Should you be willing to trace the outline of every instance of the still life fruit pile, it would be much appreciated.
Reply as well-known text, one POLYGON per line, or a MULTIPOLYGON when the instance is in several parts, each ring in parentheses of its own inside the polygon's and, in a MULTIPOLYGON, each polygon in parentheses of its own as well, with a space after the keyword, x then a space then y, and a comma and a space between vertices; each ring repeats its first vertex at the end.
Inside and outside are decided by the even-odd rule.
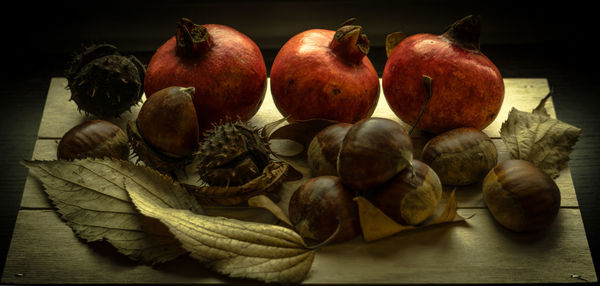
POLYGON ((174 36, 157 49, 147 66, 109 44, 91 45, 73 57, 66 75, 71 98, 82 112, 97 118, 75 126, 64 134, 57 147, 57 160, 22 162, 39 181, 61 217, 85 242, 106 241, 131 259, 154 266, 187 254, 216 272, 230 276, 279 283, 296 283, 305 280, 318 250, 323 246, 358 239, 370 244, 403 231, 445 223, 468 222, 469 217, 459 216, 454 195, 461 190, 444 191, 444 186, 452 188, 480 183, 482 197, 492 216, 501 226, 516 232, 534 232, 549 228, 558 213, 562 196, 554 180, 565 166, 582 130, 550 117, 545 108, 546 96, 532 112, 512 110, 499 132, 511 155, 511 160, 499 161, 496 145, 482 130, 495 120, 504 100, 504 82, 497 67, 479 49, 481 18, 471 15, 452 23, 441 35, 390 33, 386 40, 387 61, 380 80, 368 57, 370 40, 352 18, 335 30, 313 29, 296 34, 280 48, 271 68, 270 82, 260 48, 247 36, 232 28, 216 24, 199 25, 184 17, 178 24, 174 36), (281 120, 257 127, 249 123, 264 101, 268 84, 281 120), (208 209, 221 207, 264 210, 271 215, 268 221, 210 215, 208 209), (137 117, 122 128, 110 121, 137 104, 141 104, 137 117), (373 117, 381 90, 396 119, 373 117))

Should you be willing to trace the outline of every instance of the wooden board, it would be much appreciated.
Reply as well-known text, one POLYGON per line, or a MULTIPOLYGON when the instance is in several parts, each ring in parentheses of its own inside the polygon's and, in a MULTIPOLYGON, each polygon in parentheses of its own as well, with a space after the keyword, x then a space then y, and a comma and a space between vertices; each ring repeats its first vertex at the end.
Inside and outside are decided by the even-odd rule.
MULTIPOLYGON (((437 226, 403 233, 377 242, 365 243, 359 238, 350 242, 327 246, 319 250, 305 284, 344 283, 398 283, 489 283, 584 282, 572 275, 591 281, 598 281, 589 250, 570 172, 567 167, 556 180, 562 196, 560 215, 549 230, 536 234, 519 234, 506 230, 495 222, 485 207, 478 184, 457 189, 457 202, 462 215, 476 214, 465 223, 437 226)), ((235 281, 207 271, 198 262, 186 257, 153 268, 132 261, 116 252, 110 245, 103 243, 86 244, 77 238, 68 226, 61 221, 46 198, 41 185, 35 178, 29 176, 26 182, 21 205, 1 282, 13 284, 82 283, 226 283, 235 281)), ((50 87, 32 159, 51 160, 56 158, 56 147, 61 136, 74 125, 92 118, 78 112, 74 103, 70 101, 65 78, 53 78, 50 87)), ((532 110, 549 91, 547 79, 505 79, 506 95, 503 107, 494 123, 484 130, 494 141, 499 152, 499 160, 509 159, 509 154, 499 136, 500 126, 512 107, 526 111, 532 110)), ((281 118, 267 89, 265 101, 258 113, 251 121, 257 127, 281 118)), ((374 116, 390 118, 398 121, 387 105, 382 95, 374 116)), ((113 121, 122 127, 137 115, 139 106, 113 121)), ((554 107, 550 101, 546 109, 555 117, 554 107)), ((216 208, 215 215, 232 211, 216 208)))

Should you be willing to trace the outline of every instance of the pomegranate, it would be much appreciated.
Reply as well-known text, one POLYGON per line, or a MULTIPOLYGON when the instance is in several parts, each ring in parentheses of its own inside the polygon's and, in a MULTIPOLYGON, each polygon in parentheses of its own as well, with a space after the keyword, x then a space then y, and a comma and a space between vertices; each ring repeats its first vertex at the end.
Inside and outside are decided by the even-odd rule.
POLYGON ((369 42, 367 36, 361 32, 363 27, 352 25, 353 18, 336 31, 321 29, 312 29, 299 33, 286 42, 277 54, 271 69, 271 92, 276 106, 281 113, 291 121, 314 119, 326 119, 349 123, 353 123, 372 115, 377 104, 379 93, 379 82, 377 73, 367 56, 369 49, 369 42))
POLYGON ((176 35, 171 38, 158 49, 152 57, 148 66, 144 84, 144 89, 147 96, 154 94, 158 90, 172 86, 183 86, 196 88, 193 100, 197 115, 200 131, 204 131, 211 128, 213 124, 223 121, 248 120, 257 112, 264 99, 267 83, 266 67, 260 49, 249 37, 228 26, 213 24, 198 25, 183 17, 177 27, 176 35))
POLYGON ((473 127, 481 130, 490 124, 496 117, 501 107, 504 96, 504 85, 502 77, 496 66, 480 51, 479 42, 481 27, 481 20, 479 16, 470 15, 454 23, 441 35, 427 34, 423 33, 410 36, 399 42, 393 49, 386 63, 382 77, 383 92, 390 107, 397 116, 408 124, 415 122, 426 99, 426 91, 422 80, 423 74, 431 77, 433 82, 431 99, 416 126, 420 130, 437 133, 460 127, 473 127))

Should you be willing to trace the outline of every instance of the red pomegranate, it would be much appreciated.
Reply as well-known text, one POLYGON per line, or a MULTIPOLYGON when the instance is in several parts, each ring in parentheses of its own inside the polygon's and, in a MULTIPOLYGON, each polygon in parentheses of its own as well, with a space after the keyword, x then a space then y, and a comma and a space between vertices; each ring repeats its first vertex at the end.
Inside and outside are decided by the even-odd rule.
POLYGON ((482 129, 489 125, 496 117, 501 107, 504 96, 504 85, 502 77, 496 66, 480 51, 479 42, 481 27, 481 17, 470 15, 454 23, 442 35, 418 34, 408 37, 397 44, 390 54, 382 76, 383 92, 390 107, 397 116, 408 124, 413 124, 426 101, 427 92, 423 80, 424 74, 432 78, 431 98, 416 126, 420 130, 437 133, 460 127, 471 127, 482 129))
POLYGON ((176 35, 171 38, 158 49, 150 60, 147 70, 144 85, 144 89, 147 96, 151 95, 157 91, 170 86, 184 86, 195 87, 195 94, 193 99, 199 125, 201 131, 209 129, 213 123, 217 123, 223 120, 248 120, 257 112, 265 96, 267 83, 266 67, 260 49, 251 39, 238 31, 228 26, 213 24, 198 25, 183 17, 178 25, 176 35))
POLYGON ((282 115, 293 121, 319 118, 351 123, 355 122, 372 115, 377 104, 379 93, 379 81, 378 76, 372 64, 366 55, 369 50, 369 41, 360 26, 350 24, 354 21, 349 21, 336 31, 320 29, 312 29, 299 33, 286 42, 277 55, 271 68, 271 92, 276 106, 282 115))

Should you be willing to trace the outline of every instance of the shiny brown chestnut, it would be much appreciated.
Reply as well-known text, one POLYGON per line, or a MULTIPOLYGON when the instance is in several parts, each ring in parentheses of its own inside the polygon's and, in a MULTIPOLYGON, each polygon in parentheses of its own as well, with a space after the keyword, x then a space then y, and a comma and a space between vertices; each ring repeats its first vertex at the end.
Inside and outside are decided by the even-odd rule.
POLYGON ((293 194, 289 203, 289 218, 301 236, 321 242, 328 240, 331 236, 335 234, 329 242, 333 243, 345 241, 352 239, 360 234, 360 228, 357 205, 353 200, 353 193, 342 185, 339 177, 333 176, 319 176, 309 180, 299 187, 293 194))
POLYGON ((120 127, 111 122, 104 120, 89 120, 78 125, 72 128, 64 134, 59 143, 57 149, 57 158, 64 160, 71 160, 89 157, 96 158, 101 158, 106 157, 124 160, 127 160, 129 156, 129 146, 126 133, 120 127))
POLYGON ((498 155, 496 147, 490 138, 484 133, 477 128, 464 127, 451 130, 440 134, 430 139, 424 147, 422 153, 421 160, 432 168, 437 174, 443 184, 452 185, 467 185, 481 181, 496 164, 498 155))
POLYGON ((310 142, 307 153, 307 159, 312 177, 330 175, 337 176, 337 158, 342 142, 348 131, 353 125, 349 123, 337 123, 328 126, 316 134, 314 138, 310 142))
POLYGON ((128 134, 133 147, 140 160, 153 167, 162 171, 168 171, 180 166, 186 162, 191 161, 191 157, 198 147, 200 132, 192 97, 195 89, 191 87, 186 88, 174 86, 160 90, 150 96, 141 107, 136 121, 128 124, 128 134))
POLYGON ((338 155, 337 168, 338 173, 343 183, 359 193, 364 194, 369 192, 383 184, 411 164, 413 156, 412 152, 413 148, 412 141, 408 133, 400 123, 389 119, 373 117, 359 121, 350 128, 343 141, 338 155))
POLYGON ((483 181, 483 198, 488 208, 495 220, 508 229, 519 232, 530 232, 539 231, 550 226, 558 214, 561 198, 560 190, 552 178, 542 170, 531 163, 523 160, 507 160, 500 163, 490 171, 483 181))
POLYGON ((381 187, 374 192, 373 197, 369 199, 374 205, 399 224, 408 225, 417 225, 421 223, 431 216, 435 211, 441 199, 442 193, 442 184, 435 171, 426 164, 415 159, 412 166, 405 169, 381 187))

